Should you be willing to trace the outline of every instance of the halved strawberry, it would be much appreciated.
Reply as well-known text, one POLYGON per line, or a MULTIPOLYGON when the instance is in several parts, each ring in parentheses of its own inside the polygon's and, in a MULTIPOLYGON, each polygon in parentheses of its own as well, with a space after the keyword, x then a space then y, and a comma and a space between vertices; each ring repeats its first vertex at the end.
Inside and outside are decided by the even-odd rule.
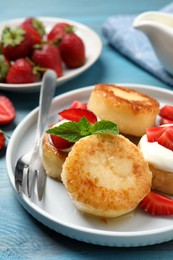
POLYGON ((3 148, 5 143, 5 139, 4 132, 0 130, 0 149, 2 149, 3 148))
POLYGON ((173 126, 170 126, 165 129, 165 130, 158 139, 157 142, 161 145, 173 151, 173 126))
POLYGON ((173 215, 173 200, 165 196, 158 193, 152 191, 141 201, 140 206, 142 208, 148 213, 154 215, 173 215))
POLYGON ((160 124, 160 125, 169 124, 173 124, 173 120, 170 120, 163 117, 161 117, 160 124))
POLYGON ((95 114, 93 112, 86 109, 78 108, 71 108, 66 110, 65 110, 61 112, 59 112, 59 115, 64 118, 68 120, 75 121, 73 122, 78 122, 82 117, 86 117, 86 118, 90 123, 94 123, 97 122, 97 118, 95 114))
POLYGON ((0 96, 0 122, 1 126, 3 124, 7 124, 11 122, 15 117, 16 116, 16 112, 13 104, 6 96, 0 96))
POLYGON ((169 105, 166 105, 160 109, 160 111, 159 115, 162 117, 173 121, 173 106, 169 105))
POLYGON ((151 128, 147 128, 146 130, 148 142, 156 142, 158 139, 162 134, 165 130, 165 127, 153 127, 151 128))
POLYGON ((50 135, 52 141, 54 145, 57 149, 64 149, 68 148, 74 144, 74 143, 68 141, 63 138, 59 137, 60 136, 50 135))
POLYGON ((85 103, 83 103, 77 100, 76 100, 71 104, 70 108, 78 108, 87 109, 87 104, 85 103))

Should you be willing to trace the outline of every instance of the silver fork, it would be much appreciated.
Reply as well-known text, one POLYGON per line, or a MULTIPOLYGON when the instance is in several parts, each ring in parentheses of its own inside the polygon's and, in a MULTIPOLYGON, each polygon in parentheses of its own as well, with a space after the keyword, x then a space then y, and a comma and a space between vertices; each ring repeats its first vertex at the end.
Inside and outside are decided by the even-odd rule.
POLYGON ((26 187, 28 196, 31 198, 35 176, 37 180, 37 192, 39 201, 41 200, 43 195, 46 178, 46 174, 42 162, 40 152, 41 143, 42 139, 43 132, 44 132, 48 116, 48 114, 52 99, 54 95, 56 84, 56 77, 57 77, 55 72, 51 70, 47 70, 44 75, 40 91, 39 104, 39 108, 37 126, 36 135, 34 145, 32 150, 25 154, 20 157, 17 162, 15 168, 15 185, 18 193, 24 192, 24 183, 26 179, 26 187))

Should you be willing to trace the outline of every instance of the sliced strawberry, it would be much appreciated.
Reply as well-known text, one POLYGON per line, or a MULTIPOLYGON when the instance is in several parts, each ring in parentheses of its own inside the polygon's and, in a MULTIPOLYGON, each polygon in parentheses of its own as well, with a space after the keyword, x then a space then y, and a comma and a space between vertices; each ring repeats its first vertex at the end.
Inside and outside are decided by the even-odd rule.
POLYGON ((156 193, 152 191, 141 201, 140 206, 142 208, 148 213, 154 215, 173 215, 173 200, 167 197, 160 194, 156 193))
POLYGON ((160 121, 160 125, 169 124, 173 124, 173 120, 165 119, 167 118, 162 117, 160 121))
MULTIPOLYGON (((76 108, 87 109, 87 104, 81 102, 77 100, 75 101, 71 104, 69 108, 76 108)), ((64 118, 60 116, 59 121, 63 120, 64 118)))
POLYGON ((159 115, 162 117, 173 121, 173 106, 167 105, 166 105, 160 109, 160 111, 159 115))
POLYGON ((82 117, 86 117, 86 118, 90 123, 94 123, 97 122, 97 118, 95 114, 92 112, 86 109, 78 108, 71 108, 66 110, 65 110, 61 112, 59 112, 59 115, 64 118, 68 120, 75 121, 73 122, 78 122, 82 117))
POLYGON ((154 127, 146 129, 147 136, 148 142, 156 142, 158 139, 162 134, 165 130, 165 127, 154 127))
POLYGON ((165 129, 165 130, 158 139, 159 140, 157 140, 159 144, 173 151, 173 126, 170 126, 165 129))
POLYGON ((78 108, 87 109, 87 105, 88 104, 84 103, 81 102, 77 100, 75 101, 71 104, 70 108, 78 108))
POLYGON ((4 146, 5 142, 5 138, 4 134, 0 129, 0 148, 1 150, 4 146))
POLYGON ((11 122, 15 117, 16 116, 16 112, 14 106, 10 100, 5 96, 0 96, 0 122, 1 126, 3 124, 7 124, 11 122))
POLYGON ((57 149, 64 149, 68 148, 74 144, 74 143, 68 141, 63 138, 59 137, 60 136, 50 135, 51 137, 51 139, 54 145, 57 149))

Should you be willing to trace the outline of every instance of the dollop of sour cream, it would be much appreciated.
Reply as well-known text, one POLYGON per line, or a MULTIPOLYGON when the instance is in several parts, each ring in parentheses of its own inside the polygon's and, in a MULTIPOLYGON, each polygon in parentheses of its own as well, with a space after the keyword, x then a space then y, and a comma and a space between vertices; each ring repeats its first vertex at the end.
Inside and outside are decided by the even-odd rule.
POLYGON ((173 173, 173 151, 164 147, 156 142, 148 142, 146 133, 141 139, 138 145, 139 148, 143 154, 144 158, 147 162, 152 164, 155 167, 164 171, 170 172, 173 173))

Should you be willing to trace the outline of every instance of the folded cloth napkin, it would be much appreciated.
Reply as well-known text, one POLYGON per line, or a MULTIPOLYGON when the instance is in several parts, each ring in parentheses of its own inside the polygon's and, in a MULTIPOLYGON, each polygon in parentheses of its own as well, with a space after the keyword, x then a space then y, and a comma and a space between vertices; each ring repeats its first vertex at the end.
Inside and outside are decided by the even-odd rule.
MULTIPOLYGON (((163 68, 155 54, 155 53, 147 37, 141 32, 133 28, 133 21, 135 18, 135 16, 130 16, 118 15, 116 16, 109 17, 107 21, 103 24, 102 29, 103 35, 107 38, 109 43, 117 50, 125 56, 161 80, 173 87, 173 76, 166 72, 163 68)), ((173 3, 172 3, 159 11, 170 13, 173 13, 173 3)))

